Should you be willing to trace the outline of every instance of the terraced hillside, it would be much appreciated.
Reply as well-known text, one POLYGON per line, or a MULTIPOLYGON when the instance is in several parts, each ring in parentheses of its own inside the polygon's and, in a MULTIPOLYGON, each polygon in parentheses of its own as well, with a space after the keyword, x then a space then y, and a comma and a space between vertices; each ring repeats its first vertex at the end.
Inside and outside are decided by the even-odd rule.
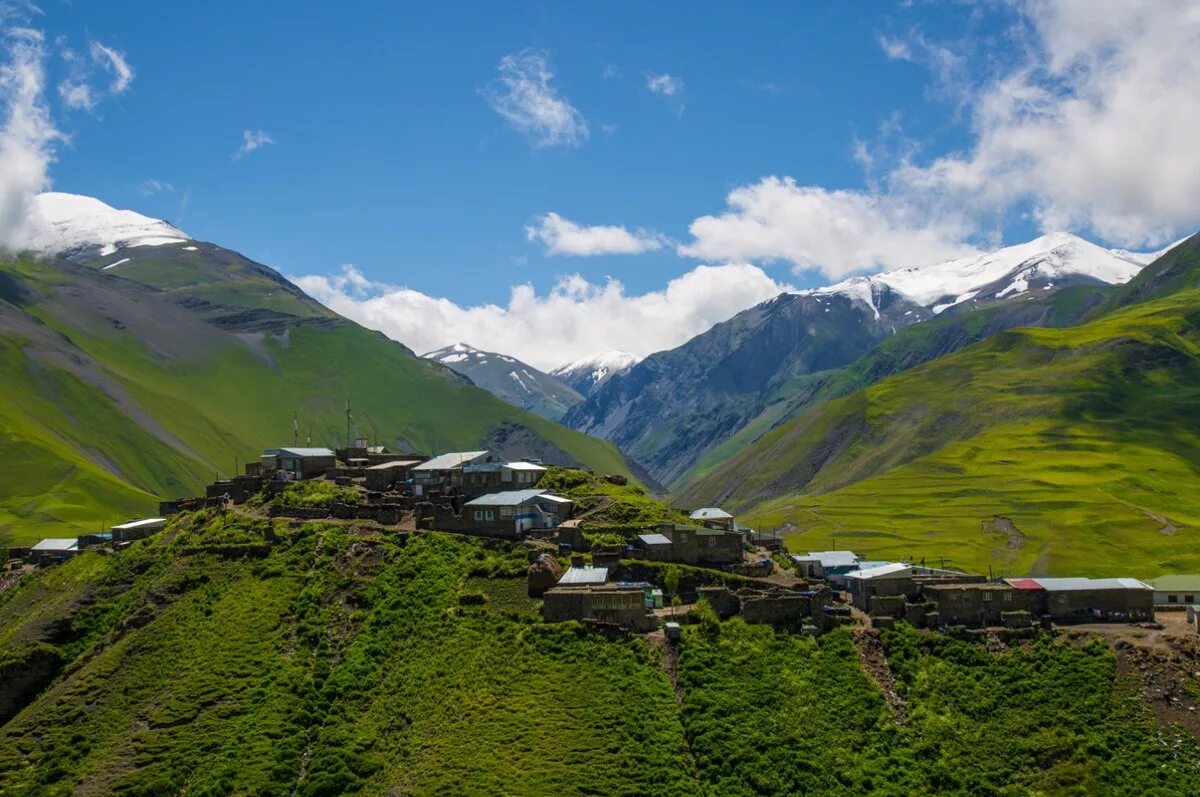
POLYGON ((814 640, 699 612, 701 623, 687 628, 676 656, 645 636, 609 639, 574 624, 539 624, 538 602, 525 596, 525 547, 432 533, 401 535, 354 527, 200 513, 177 517, 165 532, 113 556, 89 552, 0 593, 0 794, 563 794, 664 795, 1021 794, 1194 794, 1200 786, 1200 745, 1177 724, 1160 725, 1108 648, 1099 643, 1078 647, 1040 636, 1004 652, 901 628, 884 636, 876 665, 893 668, 900 707, 889 704, 861 660, 850 628, 814 640))
POLYGON ((345 401, 352 400, 352 434, 417 452, 488 447, 515 455, 540 456, 550 462, 585 464, 600 472, 627 473, 622 455, 612 446, 513 407, 394 342, 325 310, 269 269, 240 259, 227 280, 211 278, 226 258, 196 260, 206 250, 175 247, 105 271, 102 265, 32 259, 0 260, 0 378, 5 386, 0 425, 0 545, 96 530, 105 522, 155 511, 158 498, 192 494, 219 473, 226 475, 263 448, 292 443, 294 414, 299 420, 300 440, 328 446, 346 438, 345 401), (170 273, 169 285, 151 283, 170 273), (138 264, 137 273, 120 270, 138 264))
MULTIPOLYGON (((986 571, 1148 576, 1200 568, 1195 536, 1200 528, 1200 431, 1192 421, 1200 415, 1200 289, 1186 288, 1114 310, 1072 329, 1013 329, 820 406, 776 429, 684 491, 680 504, 723 503, 763 526, 792 524, 794 546, 828 547, 830 541, 878 557, 927 556, 986 571)), ((1200 239, 1195 238, 1149 268, 1143 279, 1152 283, 1160 270, 1200 261, 1200 239)))

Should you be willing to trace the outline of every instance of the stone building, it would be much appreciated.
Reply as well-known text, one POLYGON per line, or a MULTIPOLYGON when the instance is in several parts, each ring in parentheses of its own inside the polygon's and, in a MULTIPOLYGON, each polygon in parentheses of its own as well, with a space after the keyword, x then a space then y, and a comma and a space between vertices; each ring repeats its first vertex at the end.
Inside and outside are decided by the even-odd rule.
POLYGON ((938 620, 940 625, 991 626, 1004 625, 1003 613, 1021 611, 1036 616, 1042 613, 1041 596, 1038 591, 1018 589, 1006 583, 975 583, 971 584, 948 584, 927 586, 923 590, 924 595, 936 605, 938 620))
POLYGON ((641 587, 610 584, 558 585, 543 594, 542 618, 546 622, 560 622, 569 620, 590 621, 613 624, 637 632, 653 630, 657 625, 657 617, 646 612, 644 591, 641 587))
POLYGON ((1121 622, 1154 620, 1154 589, 1149 585, 1132 578, 1091 579, 1087 578, 1036 578, 1005 579, 1005 584, 1040 595, 1042 613, 1049 615, 1054 622, 1062 623, 1077 622, 1121 622))

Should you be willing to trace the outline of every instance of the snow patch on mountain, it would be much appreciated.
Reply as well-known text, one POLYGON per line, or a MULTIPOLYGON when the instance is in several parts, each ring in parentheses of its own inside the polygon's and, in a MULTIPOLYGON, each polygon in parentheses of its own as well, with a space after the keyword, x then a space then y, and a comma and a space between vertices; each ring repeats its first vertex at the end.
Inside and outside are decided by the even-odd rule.
POLYGON ((110 255, 124 248, 184 243, 190 240, 190 236, 167 222, 151 218, 130 210, 118 210, 95 198, 59 192, 45 192, 34 197, 31 204, 25 247, 43 255, 110 255))
POLYGON ((617 350, 608 350, 577 360, 552 370, 550 374, 567 382, 581 392, 588 392, 616 375, 626 373, 643 360, 642 356, 628 352, 617 350))
POLYGON ((995 286, 997 290, 989 291, 990 297, 1001 298, 1026 292, 1033 281, 1046 282, 1072 277, 1090 279, 1109 284, 1123 284, 1171 247, 1158 252, 1140 253, 1105 249, 1069 233, 1049 233, 1026 243, 1003 248, 981 255, 966 257, 933 265, 904 268, 865 277, 854 277, 834 285, 798 292, 810 296, 840 294, 866 305, 878 315, 877 299, 882 288, 889 288, 911 301, 931 309, 936 314, 979 296, 986 287, 995 286))

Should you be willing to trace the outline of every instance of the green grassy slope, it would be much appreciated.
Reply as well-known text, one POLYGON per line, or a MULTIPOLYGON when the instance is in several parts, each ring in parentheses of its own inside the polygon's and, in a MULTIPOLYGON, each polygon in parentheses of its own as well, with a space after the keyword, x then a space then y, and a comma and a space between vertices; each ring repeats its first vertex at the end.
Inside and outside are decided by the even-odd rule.
POLYGON ((120 556, 86 555, 0 596, 0 627, 8 672, 35 672, 43 687, 0 730, 0 793, 148 794, 331 794, 356 793, 689 794, 690 763, 667 677, 643 641, 610 642, 569 627, 535 630, 528 620, 537 605, 523 595, 526 560, 521 547, 495 549, 437 534, 404 540, 351 534, 345 528, 274 524, 279 540, 266 557, 240 554, 261 541, 266 524, 203 517, 120 556), (87 594, 43 588, 46 579, 87 584, 87 594), (483 605, 459 605, 461 595, 483 593, 483 605))
POLYGON ((91 553, 32 575, 0 597, 0 793, 18 795, 297 794, 827 795, 1196 793, 1198 743, 1175 728, 1157 728, 1147 706, 1115 672, 1113 656, 1100 645, 1079 649, 1041 639, 1007 653, 901 628, 882 637, 908 717, 902 726, 860 664, 849 628, 815 640, 714 618, 687 629, 679 649, 675 694, 661 650, 638 637, 610 640, 571 624, 545 627, 537 622, 538 602, 525 597, 525 549, 429 532, 405 538, 328 525, 288 523, 200 513, 177 518, 167 531, 114 556, 91 553))
POLYGON ((925 556, 974 569, 1022 572, 1152 576, 1164 572, 1200 569, 1195 537, 1200 525, 1200 432, 1191 421, 1200 416, 1200 290, 1186 290, 1157 300, 1136 304, 1075 328, 1013 330, 820 406, 777 429, 681 494, 680 504, 722 503, 748 514, 748 520, 768 527, 791 522, 795 547, 851 547, 873 557, 925 556), (1009 518, 1018 531, 1006 533, 986 523, 998 516, 1009 518))
POLYGON ((850 394, 882 379, 935 359, 1009 329, 1020 326, 1061 327, 1078 323, 1087 313, 1103 303, 1112 290, 1109 286, 1075 285, 1055 291, 1046 298, 1026 297, 1012 299, 964 312, 951 312, 933 319, 902 328, 846 367, 793 378, 778 387, 766 399, 759 415, 711 450, 672 485, 680 491, 753 443, 774 427, 800 415, 823 402, 850 394))
POLYGON ((313 445, 332 445, 345 440, 345 399, 351 398, 355 420, 351 434, 418 451, 487 447, 559 461, 581 462, 603 473, 627 473, 622 457, 612 444, 591 438, 511 406, 379 335, 339 318, 250 317, 245 327, 216 325, 178 303, 178 297, 80 266, 11 260, 0 265, 0 374, 6 389, 0 412, 0 545, 21 543, 44 536, 70 536, 122 517, 155 512, 157 498, 192 494, 218 474, 226 475, 264 448, 292 443, 292 413, 299 414, 302 441, 312 429, 313 445))

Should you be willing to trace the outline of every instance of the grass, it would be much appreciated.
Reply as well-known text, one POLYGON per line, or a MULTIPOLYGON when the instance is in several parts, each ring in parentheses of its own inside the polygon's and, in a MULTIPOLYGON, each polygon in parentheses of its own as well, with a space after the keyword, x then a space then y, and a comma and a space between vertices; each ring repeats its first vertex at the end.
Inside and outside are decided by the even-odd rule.
POLYGON ((992 653, 979 645, 916 632, 904 625, 883 635, 885 650, 905 704, 906 724, 896 723, 879 689, 861 669, 848 628, 835 631, 816 641, 777 633, 736 620, 687 629, 679 660, 679 680, 685 691, 682 718, 705 793, 726 795, 841 794, 1051 795, 1192 794, 1200 787, 1200 744, 1180 729, 1160 729, 1129 683, 1117 679, 1113 655, 1100 643, 1079 649, 1042 639, 1009 653, 992 653))
POLYGON ((265 448, 291 443, 293 412, 314 445, 332 445, 345 441, 345 400, 350 397, 355 412, 352 432, 398 448, 429 452, 485 447, 513 437, 530 457, 560 452, 600 472, 628 474, 622 456, 611 443, 596 440, 516 408, 409 354, 402 346, 348 322, 328 326, 300 325, 281 333, 231 334, 199 321, 160 293, 80 267, 23 260, 0 262, 9 295, 21 303, 0 335, 0 377, 7 387, 0 413, 0 485, 0 546, 28 543, 47 536, 70 536, 137 515, 153 514, 159 499, 197 494, 207 481, 230 473, 265 448), (70 297, 91 296, 83 306, 70 297))
POLYGON ((260 794, 441 793, 689 794, 689 762, 669 685, 653 653, 641 640, 610 642, 573 626, 542 628, 534 624, 536 604, 515 590, 527 563, 521 547, 487 548, 482 543, 433 533, 415 537, 361 536, 339 526, 275 524, 278 542, 266 556, 246 557, 213 554, 256 535, 256 524, 233 517, 199 513, 117 557, 87 555, 25 581, 0 608, 0 632, 32 649, 38 617, 64 619, 55 638, 65 662, 61 674, 0 730, 0 793, 260 794), (44 578, 89 584, 91 599, 65 607, 62 590, 44 578), (460 594, 485 592, 483 605, 459 605, 460 594))
POLYGON ((1200 291, 1191 290, 1129 307, 1075 328, 1013 330, 822 405, 776 430, 683 493, 680 502, 714 501, 739 509, 752 523, 765 528, 791 523, 793 548, 825 548, 831 541, 873 557, 916 556, 983 571, 1142 576, 1200 569, 1191 539, 1200 522, 1200 436, 1182 420, 1200 415, 1200 291), (997 516, 1009 517, 1024 536, 1013 540, 983 531, 981 524, 997 516))
POLYGON ((645 489, 635 483, 620 485, 576 469, 551 467, 538 484, 539 489, 553 491, 575 501, 574 516, 583 518, 583 529, 604 529, 611 536, 616 533, 610 530, 621 528, 631 530, 661 523, 689 523, 686 514, 646 494, 645 489))

